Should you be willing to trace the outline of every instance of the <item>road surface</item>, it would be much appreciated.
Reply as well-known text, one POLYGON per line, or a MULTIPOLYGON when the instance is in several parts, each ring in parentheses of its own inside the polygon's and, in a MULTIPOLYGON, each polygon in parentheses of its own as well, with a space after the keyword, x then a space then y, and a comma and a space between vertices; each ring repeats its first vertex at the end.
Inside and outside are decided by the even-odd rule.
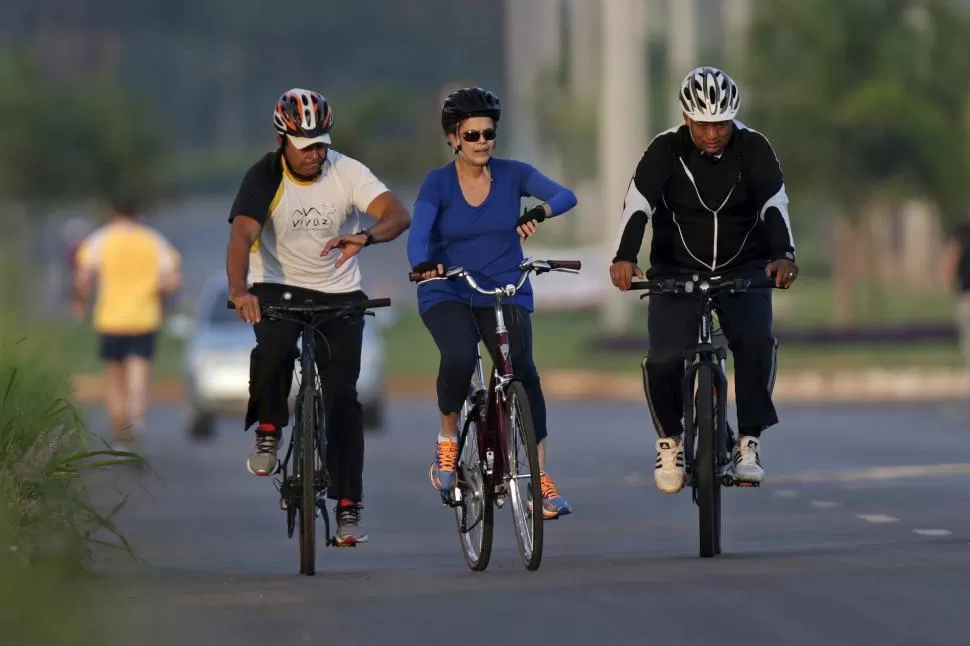
MULTIPOLYGON (((364 519, 371 542, 354 549, 318 549, 318 576, 299 577, 297 539, 288 539, 272 482, 248 475, 243 464, 251 442, 236 419, 224 422, 211 444, 193 444, 184 435, 185 410, 153 410, 143 449, 162 478, 130 478, 134 498, 122 518, 123 528, 149 566, 118 566, 111 571, 127 600, 117 607, 119 643, 246 646, 271 644, 494 644, 498 639, 524 644, 760 644, 804 646, 874 643, 899 646, 966 645, 970 585, 970 405, 785 407, 782 425, 765 434, 762 456, 769 480, 761 489, 726 490, 722 557, 697 558, 696 513, 687 491, 674 497, 657 492, 652 483, 653 434, 643 405, 550 403, 550 469, 576 513, 546 526, 545 555, 539 572, 525 572, 517 558, 509 513, 497 513, 496 547, 487 573, 468 572, 459 551, 451 512, 442 508, 426 477, 434 439, 434 404, 426 401, 394 403, 385 434, 368 436, 364 519)), ((95 430, 102 418, 90 413, 95 430)))

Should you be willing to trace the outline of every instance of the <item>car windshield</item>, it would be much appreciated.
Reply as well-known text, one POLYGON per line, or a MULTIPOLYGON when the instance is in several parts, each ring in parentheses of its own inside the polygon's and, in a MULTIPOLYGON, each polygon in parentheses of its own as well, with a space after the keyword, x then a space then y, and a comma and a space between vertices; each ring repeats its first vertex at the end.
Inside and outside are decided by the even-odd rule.
POLYGON ((228 289, 221 289, 210 303, 206 318, 210 324, 222 324, 238 322, 239 320, 235 310, 227 307, 228 295, 228 289))

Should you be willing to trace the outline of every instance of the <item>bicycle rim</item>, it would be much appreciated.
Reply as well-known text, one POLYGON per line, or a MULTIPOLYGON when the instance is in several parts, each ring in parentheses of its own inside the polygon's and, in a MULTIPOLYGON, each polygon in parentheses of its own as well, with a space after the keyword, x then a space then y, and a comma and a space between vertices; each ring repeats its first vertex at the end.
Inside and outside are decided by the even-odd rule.
POLYGON ((461 496, 461 503, 455 507, 456 521, 460 542, 465 560, 469 568, 474 571, 482 571, 486 569, 490 559, 493 537, 494 511, 491 498, 485 485, 486 480, 482 460, 479 454, 479 426, 476 420, 467 417, 477 415, 475 408, 466 401, 463 431, 459 441, 459 459, 457 467, 458 490, 461 496))
POLYGON ((699 545, 701 558, 711 557, 720 552, 720 520, 721 490, 717 473, 716 452, 715 404, 713 390, 713 375, 711 367, 704 365, 699 368, 697 374, 697 452, 694 464, 697 502, 699 517, 699 545))
POLYGON ((538 454, 531 409, 523 387, 518 381, 512 381, 508 387, 506 400, 502 413, 505 417, 508 445, 508 458, 507 463, 513 520, 520 556, 525 567, 529 570, 536 570, 540 566, 543 546, 543 520, 538 454))
MULTIPOLYGON (((297 459, 299 466, 300 498, 300 551, 301 573, 308 575, 315 575, 315 538, 316 498, 314 488, 316 451, 314 445, 316 413, 315 409, 316 405, 314 391, 310 384, 305 383, 302 394, 302 422, 299 431, 300 435, 299 452, 297 459)), ((304 375, 312 374, 305 371, 304 375)))

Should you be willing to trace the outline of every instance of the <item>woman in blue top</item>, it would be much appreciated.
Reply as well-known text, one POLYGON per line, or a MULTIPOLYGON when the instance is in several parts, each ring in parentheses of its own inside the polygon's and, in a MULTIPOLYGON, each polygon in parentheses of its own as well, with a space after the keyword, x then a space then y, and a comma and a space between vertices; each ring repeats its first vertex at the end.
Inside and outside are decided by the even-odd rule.
MULTIPOLYGON (((416 198, 407 246, 411 268, 425 279, 438 276, 448 267, 461 265, 486 289, 518 281, 523 241, 533 234, 541 213, 550 218, 568 211, 578 203, 573 192, 552 181, 524 162, 493 158, 497 125, 501 112, 500 100, 491 92, 480 88, 463 88, 446 97, 441 112, 441 125, 456 159, 428 173, 416 198), (545 201, 519 218, 521 196, 534 196, 545 201)), ((480 329, 485 331, 484 340, 493 358, 497 355, 494 338, 489 332, 496 326, 492 299, 473 292, 464 281, 435 281, 418 287, 420 315, 441 353, 436 389, 441 421, 431 479, 442 492, 455 487, 457 452, 457 419, 470 387, 480 329)), ((545 470, 546 408, 532 354, 531 312, 533 308, 532 287, 527 280, 520 292, 503 306, 510 339, 510 353, 514 373, 521 379, 531 406, 539 452, 544 518, 566 515, 572 511, 545 470)))

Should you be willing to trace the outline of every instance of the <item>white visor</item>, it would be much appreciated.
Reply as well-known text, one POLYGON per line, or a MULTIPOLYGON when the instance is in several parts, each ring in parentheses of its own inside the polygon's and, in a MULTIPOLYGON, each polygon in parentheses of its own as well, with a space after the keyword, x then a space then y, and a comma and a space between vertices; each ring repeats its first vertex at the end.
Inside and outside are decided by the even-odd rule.
POLYGON ((331 138, 329 133, 328 133, 312 138, 306 138, 287 135, 288 139, 293 143, 293 145, 299 149, 303 149, 313 144, 320 143, 331 144, 331 138))

